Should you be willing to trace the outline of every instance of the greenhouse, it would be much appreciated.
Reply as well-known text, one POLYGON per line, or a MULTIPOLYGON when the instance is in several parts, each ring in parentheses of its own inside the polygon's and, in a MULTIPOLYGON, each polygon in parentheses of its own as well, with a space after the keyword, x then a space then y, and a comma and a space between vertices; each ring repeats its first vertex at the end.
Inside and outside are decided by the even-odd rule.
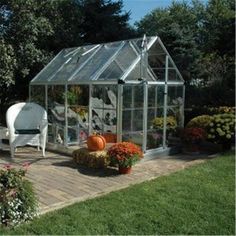
POLYGON ((63 49, 30 83, 30 99, 46 108, 49 122, 48 133, 48 143, 60 145, 66 148, 72 145, 83 145, 90 134, 96 132, 105 136, 107 142, 129 141, 140 145, 145 153, 165 149, 169 146, 179 127, 183 126, 184 118, 184 80, 161 40, 156 36, 133 39, 102 44, 79 46, 81 47, 63 49))

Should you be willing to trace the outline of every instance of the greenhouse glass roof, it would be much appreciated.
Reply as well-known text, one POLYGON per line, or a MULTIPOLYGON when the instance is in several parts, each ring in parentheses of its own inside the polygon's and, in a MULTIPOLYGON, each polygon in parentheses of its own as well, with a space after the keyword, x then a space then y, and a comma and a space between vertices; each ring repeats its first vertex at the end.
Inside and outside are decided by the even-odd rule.
MULTIPOLYGON (((129 81, 138 80, 140 76, 141 67, 144 49, 143 46, 143 38, 134 39, 114 42, 101 44, 83 46, 72 48, 63 49, 31 82, 31 84, 69 84, 92 83, 105 81, 106 82, 116 82, 119 80, 129 81)), ((169 61, 168 65, 169 73, 169 80, 184 82, 183 81, 182 77, 159 37, 155 36, 146 38, 146 43, 145 54, 147 51, 148 59, 148 64, 146 67, 147 72, 146 75, 148 81, 163 81, 163 75, 165 71, 166 55, 168 55, 169 61)))

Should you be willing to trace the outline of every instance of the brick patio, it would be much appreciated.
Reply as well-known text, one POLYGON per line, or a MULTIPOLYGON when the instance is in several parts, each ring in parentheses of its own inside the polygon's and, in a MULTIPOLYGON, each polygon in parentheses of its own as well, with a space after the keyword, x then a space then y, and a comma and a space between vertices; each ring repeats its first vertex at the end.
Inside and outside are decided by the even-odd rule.
POLYGON ((28 147, 24 148, 19 148, 14 158, 11 160, 9 152, 0 150, 0 163, 1 167, 7 163, 11 163, 17 168, 25 162, 29 162, 31 165, 27 174, 27 178, 33 183, 39 200, 40 213, 43 213, 69 205, 73 203, 81 201, 105 194, 110 192, 124 188, 130 185, 153 179, 159 176, 166 175, 185 168, 202 162, 211 157, 204 155, 192 157, 188 155, 165 156, 152 160, 140 162, 134 166, 131 174, 127 175, 119 175, 116 169, 112 168, 104 170, 93 170, 81 167, 73 163, 72 157, 50 152, 46 152, 46 158, 41 157, 41 152, 39 152, 33 148, 28 147))

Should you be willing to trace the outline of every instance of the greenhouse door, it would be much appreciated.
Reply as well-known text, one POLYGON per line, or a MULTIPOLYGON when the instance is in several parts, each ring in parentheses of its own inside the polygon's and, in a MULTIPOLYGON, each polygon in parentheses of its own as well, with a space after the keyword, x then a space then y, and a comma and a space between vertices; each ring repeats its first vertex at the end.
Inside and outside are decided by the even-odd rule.
POLYGON ((90 109, 90 133, 99 133, 103 135, 108 143, 114 143, 116 142, 117 130, 117 112, 116 108, 117 100, 117 86, 115 85, 93 85, 91 86, 90 109))
POLYGON ((147 137, 146 144, 146 148, 147 152, 149 150, 158 148, 163 147, 164 139, 163 141, 164 127, 164 85, 150 85, 149 83, 148 87, 147 116, 147 126, 146 139, 147 137))
POLYGON ((133 85, 124 85, 123 88, 123 97, 122 118, 122 141, 129 141, 134 143, 142 147, 143 145, 143 134, 144 136, 143 127, 143 121, 144 115, 143 111, 144 101, 143 85, 135 85, 131 84, 133 85))

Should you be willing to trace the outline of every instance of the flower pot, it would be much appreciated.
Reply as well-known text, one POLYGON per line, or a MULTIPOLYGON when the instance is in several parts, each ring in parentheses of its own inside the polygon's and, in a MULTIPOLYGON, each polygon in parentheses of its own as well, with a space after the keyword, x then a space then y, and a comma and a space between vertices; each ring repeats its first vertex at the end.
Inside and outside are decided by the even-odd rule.
POLYGON ((130 174, 131 172, 132 167, 123 167, 119 166, 119 173, 122 174, 130 174))

